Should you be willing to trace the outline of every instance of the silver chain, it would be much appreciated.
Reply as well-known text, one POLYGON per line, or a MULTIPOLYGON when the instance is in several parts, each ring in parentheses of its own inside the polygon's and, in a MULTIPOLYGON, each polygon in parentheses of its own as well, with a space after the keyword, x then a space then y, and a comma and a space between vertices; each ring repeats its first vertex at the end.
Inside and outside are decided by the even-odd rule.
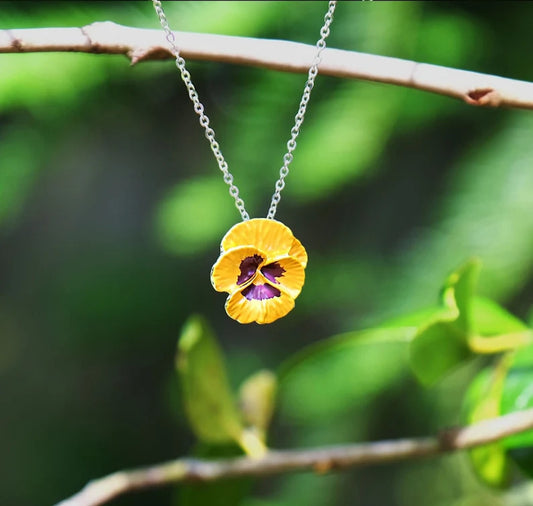
MULTIPOLYGON (((229 171, 228 165, 215 138, 215 131, 210 126, 210 120, 204 111, 204 107, 200 100, 183 57, 179 55, 180 51, 176 42, 176 38, 170 27, 160 0, 151 0, 158 16, 166 38, 176 59, 176 66, 180 72, 182 80, 186 86, 190 98, 194 106, 194 110, 199 117, 199 122, 205 131, 205 136, 208 140, 212 151, 217 161, 219 168, 223 174, 224 181, 229 187, 229 195, 234 198, 236 206, 244 221, 250 219, 243 200, 239 195, 239 191, 234 182, 233 176, 229 171)), ((283 164, 279 172, 280 176, 275 185, 275 189, 267 216, 268 219, 274 219, 278 205, 281 199, 281 192, 285 186, 285 179, 289 173, 289 165, 293 159, 293 153, 296 147, 296 142, 304 117, 317 74, 322 52, 326 46, 326 39, 329 35, 337 0, 330 0, 327 12, 324 17, 324 24, 320 31, 321 38, 316 43, 317 52, 308 72, 308 76, 295 120, 295 124, 291 130, 291 136, 287 144, 287 151, 283 158, 283 164)))
POLYGON ((295 119, 295 123, 291 131, 291 136, 287 144, 287 151, 283 157, 283 164, 279 172, 280 176, 275 185, 275 191, 273 195, 268 213, 266 218, 274 219, 278 205, 281 199, 281 192, 285 186, 285 179, 289 173, 289 165, 293 159, 293 153, 296 148, 296 140, 300 132, 300 128, 303 123, 306 110, 318 71, 318 67, 321 60, 321 55, 326 46, 326 39, 330 33, 330 26, 333 20, 333 16, 337 1, 330 0, 327 12, 324 17, 324 24, 319 32, 321 36, 316 45, 317 51, 312 64, 308 72, 308 78, 305 84, 303 93, 295 119))

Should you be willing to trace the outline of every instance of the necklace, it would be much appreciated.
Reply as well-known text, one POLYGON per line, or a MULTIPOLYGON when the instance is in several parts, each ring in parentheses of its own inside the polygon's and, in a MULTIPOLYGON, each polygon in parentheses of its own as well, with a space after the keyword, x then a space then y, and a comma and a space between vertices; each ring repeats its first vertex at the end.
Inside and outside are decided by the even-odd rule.
POLYGON ((293 153, 317 74, 322 52, 325 48, 337 1, 330 0, 317 43, 315 57, 308 71, 308 75, 287 148, 266 218, 250 218, 221 150, 192 80, 167 19, 160 0, 151 0, 175 59, 176 64, 199 119, 223 177, 243 221, 233 226, 222 239, 219 257, 211 271, 211 281, 215 290, 229 293, 225 306, 227 315, 241 323, 256 322, 260 324, 270 323, 286 315, 294 308, 295 300, 300 293, 305 280, 305 268, 308 260, 306 250, 288 227, 274 219, 293 157, 293 153))

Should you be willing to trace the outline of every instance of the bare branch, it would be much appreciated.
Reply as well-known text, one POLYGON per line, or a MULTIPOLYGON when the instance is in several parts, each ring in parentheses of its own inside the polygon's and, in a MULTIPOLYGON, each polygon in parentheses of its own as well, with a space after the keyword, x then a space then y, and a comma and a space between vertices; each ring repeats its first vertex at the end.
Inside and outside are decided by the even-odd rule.
MULTIPOLYGON (((529 109, 533 109, 533 83, 473 72, 394 58, 329 48, 324 51, 320 70, 321 74, 344 78, 359 79, 394 84, 458 98, 471 105, 497 107, 502 106, 529 109)), ((110 22, 97 22, 82 28, 52 28, 0 30, 0 53, 57 52, 76 52, 118 54, 126 55, 133 64, 148 60, 172 58, 161 30, 143 29, 123 26, 110 22)), ((182 55, 187 59, 215 61, 261 67, 290 72, 306 73, 315 53, 314 46, 294 42, 196 33, 176 32, 182 55)))
POLYGON ((118 472, 90 483, 82 490, 70 498, 60 502, 55 506, 98 506, 126 492, 188 481, 208 481, 245 476, 262 476, 296 471, 311 470, 321 473, 336 469, 376 464, 415 458, 435 456, 447 452, 470 448, 497 441, 505 437, 533 428, 533 408, 488 420, 466 427, 447 430, 436 437, 405 439, 300 450, 272 450, 260 459, 242 457, 214 461, 190 459, 180 459, 140 469, 118 472))

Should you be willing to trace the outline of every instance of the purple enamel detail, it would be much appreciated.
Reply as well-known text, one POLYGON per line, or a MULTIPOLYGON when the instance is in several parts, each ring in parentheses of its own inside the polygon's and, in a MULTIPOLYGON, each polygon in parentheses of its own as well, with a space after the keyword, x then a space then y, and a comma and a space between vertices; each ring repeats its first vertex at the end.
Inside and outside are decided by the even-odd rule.
POLYGON ((251 284, 242 291, 242 295, 249 300, 261 300, 270 299, 276 297, 280 297, 281 293, 278 289, 268 284, 257 285, 251 284))
POLYGON ((262 273, 269 281, 280 284, 276 279, 282 276, 287 271, 283 268, 276 262, 273 263, 265 266, 261 270, 262 273))
POLYGON ((263 259, 260 255, 255 254, 255 255, 246 258, 241 262, 240 267, 240 274, 237 279, 237 285, 243 284, 252 278, 255 274, 259 265, 260 265, 263 259))

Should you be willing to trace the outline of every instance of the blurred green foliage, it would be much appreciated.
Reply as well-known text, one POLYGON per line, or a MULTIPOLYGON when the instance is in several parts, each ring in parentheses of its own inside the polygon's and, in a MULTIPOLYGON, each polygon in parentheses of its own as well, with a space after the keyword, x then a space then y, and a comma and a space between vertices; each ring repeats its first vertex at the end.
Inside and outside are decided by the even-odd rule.
POLYGON ((201 440, 214 443, 225 443, 237 440, 242 430, 242 424, 231 392, 229 388, 224 360, 217 343, 206 323, 198 317, 191 317, 185 326, 179 341, 176 365, 183 391, 184 404, 193 429, 201 440))
MULTIPOLYGON (((452 359, 428 390, 417 385, 408 366, 422 363, 450 336, 442 315, 450 309, 435 296, 447 274, 473 255, 484 261, 477 295, 471 301, 472 327, 455 320, 453 327, 482 338, 521 334, 532 314, 533 228, 531 112, 472 108, 452 99, 389 85, 318 77, 278 215, 304 243, 310 256, 306 285, 290 317, 267 327, 241 326, 227 319, 223 310, 224 295, 212 292, 208 276, 223 234, 238 218, 174 66, 170 61, 129 65, 124 56, 63 54, 0 55, 0 421, 2 505, 52 504, 80 488, 89 479, 120 469, 194 453, 208 455, 240 451, 236 449, 198 448, 183 408, 184 396, 173 370, 176 336, 191 313, 203 313, 215 331, 227 361, 228 387, 233 392, 259 369, 279 370, 279 404, 267 440, 273 447, 296 447, 427 434, 460 422, 463 394, 474 377, 499 363, 472 351, 448 354, 452 359), (427 349, 413 363, 413 334, 432 328, 427 349)), ((529 60, 531 5, 521 3, 431 2, 340 2, 328 45, 533 81, 529 60)), ((356 470, 330 476, 297 475, 207 489, 157 490, 116 500, 116 505, 216 504, 213 498, 231 497, 245 506, 347 504, 361 505, 494 506, 531 504, 533 487, 518 482, 507 492, 492 492, 475 478, 484 472, 463 454, 441 459, 356 470)), ((251 215, 265 214, 304 82, 304 76, 223 64, 190 62, 190 70, 251 215)), ((174 29, 315 42, 325 7, 323 2, 266 2, 167 2, 166 11, 174 29)), ((4 2, 0 7, 0 28, 76 26, 107 20, 138 27, 159 28, 150 2, 42 2, 4 2)), ((529 350, 511 356, 500 395, 494 388, 497 411, 505 412, 531 405, 529 350)), ((531 470, 530 434, 501 443, 494 454, 531 470)), ((461 347, 489 343, 463 339, 461 347)))
MULTIPOLYGON (((533 407, 533 369, 532 365, 533 332, 494 303, 481 305, 482 311, 476 310, 475 290, 480 266, 480 261, 474 258, 449 275, 442 290, 442 308, 417 313, 418 324, 408 327, 395 325, 339 335, 308 346, 282 364, 278 376, 280 395, 279 409, 281 416, 306 425, 326 426, 331 419, 341 419, 348 412, 352 418, 354 407, 363 411, 374 398, 404 377, 409 367, 422 384, 430 385, 440 380, 466 361, 475 359, 477 354, 506 352, 493 366, 483 369, 471 383, 464 400, 467 424, 533 407), (479 329, 489 329, 489 335, 480 334, 479 329)), ((254 447, 244 444, 244 416, 238 414, 225 379, 225 360, 219 350, 212 332, 200 318, 191 316, 179 339, 177 366, 185 404, 191 426, 201 441, 215 443, 233 440, 241 445, 248 454, 255 455, 254 447)), ((510 485, 510 458, 529 474, 533 474, 533 429, 526 432, 469 450, 474 470, 483 481, 492 486, 502 487, 510 485)), ((261 406, 266 400, 269 413, 273 408, 270 388, 256 388, 252 394, 253 404, 261 406)), ((269 428, 262 418, 251 425, 262 434, 269 428)), ((251 378, 261 378, 265 373, 260 371, 251 378)), ((270 372, 268 385, 274 380, 270 372)))

